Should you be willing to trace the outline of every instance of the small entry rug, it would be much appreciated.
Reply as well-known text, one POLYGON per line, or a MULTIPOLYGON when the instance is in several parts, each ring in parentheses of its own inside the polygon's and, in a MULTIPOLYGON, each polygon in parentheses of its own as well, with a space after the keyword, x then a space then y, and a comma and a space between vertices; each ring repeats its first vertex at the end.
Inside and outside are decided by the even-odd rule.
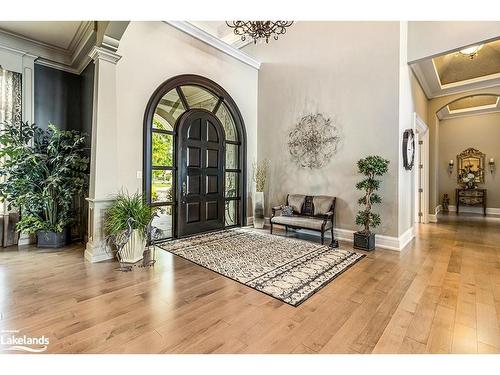
POLYGON ((231 229, 197 235, 160 244, 159 247, 172 253, 271 296, 293 306, 299 305, 320 289, 365 256, 355 252, 339 249, 335 249, 302 240, 273 235, 243 228, 231 229))

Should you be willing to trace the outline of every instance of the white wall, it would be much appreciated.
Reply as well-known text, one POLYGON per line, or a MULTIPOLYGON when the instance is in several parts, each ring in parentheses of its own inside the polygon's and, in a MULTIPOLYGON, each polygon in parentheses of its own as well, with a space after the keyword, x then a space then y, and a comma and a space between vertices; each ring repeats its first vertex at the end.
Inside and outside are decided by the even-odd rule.
MULTIPOLYGON (((412 92, 412 84, 411 80, 412 76, 411 70, 407 63, 407 22, 400 22, 399 68, 399 139, 398 144, 402 145, 404 131, 412 128, 415 132, 413 121, 413 115, 415 108, 412 92)), ((415 205, 414 200, 415 198, 413 192, 415 168, 411 171, 406 170, 403 165, 401 146, 398 155, 398 168, 399 172, 398 185, 398 237, 413 226, 414 219, 413 210, 415 205)))
POLYGON ((500 37, 500 22, 496 21, 410 21, 408 29, 408 62, 412 62, 458 49, 461 47, 500 37))
POLYGON ((118 174, 121 185, 132 191, 142 188, 142 179, 137 179, 136 172, 142 170, 143 162, 143 119, 147 103, 156 88, 166 80, 176 75, 192 73, 204 76, 220 84, 232 97, 238 105, 245 123, 247 134, 247 159, 251 170, 251 162, 256 158, 257 148, 257 94, 258 74, 257 70, 193 38, 162 22, 131 22, 121 40, 118 54, 122 56, 116 68, 117 96, 118 152, 120 162, 118 174))
POLYGON ((375 232, 391 236, 398 236, 398 173, 400 146, 398 142, 399 124, 399 22, 296 22, 279 41, 246 46, 245 51, 260 60, 262 64, 259 74, 259 103, 258 154, 260 159, 267 158, 272 162, 268 191, 267 207, 282 203, 287 193, 323 194, 336 195, 338 199, 338 215, 337 226, 342 229, 357 230, 354 218, 359 207, 357 201, 361 193, 355 189, 355 184, 362 178, 357 172, 356 161, 368 155, 378 154, 390 160, 389 172, 383 179, 380 193, 384 202, 373 210, 382 214, 382 226, 375 232), (325 168, 318 170, 301 169, 291 162, 287 149, 288 132, 301 116, 313 112, 321 112, 333 119, 341 130, 341 143, 337 154, 325 168))

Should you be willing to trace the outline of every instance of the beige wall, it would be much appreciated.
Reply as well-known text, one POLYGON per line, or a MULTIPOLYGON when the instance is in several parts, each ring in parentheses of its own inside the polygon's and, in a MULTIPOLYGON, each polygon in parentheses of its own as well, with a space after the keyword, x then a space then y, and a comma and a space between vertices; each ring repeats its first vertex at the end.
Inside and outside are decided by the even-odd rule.
MULTIPOLYGON (((497 86, 488 88, 469 91, 464 93, 460 93, 431 99, 428 106, 428 123, 430 134, 430 186, 429 209, 430 213, 434 213, 435 209, 440 203, 441 199, 439 196, 439 168, 443 162, 439 157, 439 145, 440 133, 439 120, 437 117, 436 113, 446 105, 458 99, 472 95, 485 94, 500 95, 500 86, 497 86)), ((446 158, 444 162, 446 164, 446 158)))
POLYGON ((441 201, 443 196, 446 192, 450 198, 450 204, 455 204, 455 189, 458 187, 456 165, 451 176, 448 172, 447 164, 449 160, 456 160, 457 154, 470 147, 475 148, 486 154, 485 184, 479 186, 488 190, 487 206, 493 208, 500 208, 500 181, 496 173, 491 174, 487 165, 490 158, 494 158, 498 163, 500 160, 500 113, 496 112, 444 120, 440 121, 439 128, 439 160, 441 161, 439 167, 439 197, 441 201))
POLYGON ((156 88, 169 78, 181 74, 197 74, 212 79, 226 89, 238 105, 245 122, 247 134, 247 157, 251 168, 251 161, 256 158, 257 146, 257 94, 258 74, 257 70, 193 38, 162 22, 131 22, 122 38, 118 52, 122 57, 116 67, 117 97, 118 150, 119 160, 118 173, 120 185, 126 187, 129 191, 140 190, 142 186, 142 179, 137 179, 136 172, 142 171, 143 155, 143 119, 147 103, 156 88))
POLYGON ((383 179, 380 191, 384 202, 374 210, 381 213, 383 225, 375 232, 392 236, 398 236, 398 221, 399 109, 399 22, 296 22, 278 42, 245 47, 245 51, 257 57, 263 63, 259 75, 258 140, 258 159, 268 158, 271 162, 271 170, 267 193, 267 207, 283 203, 286 193, 330 194, 338 197, 338 214, 337 227, 344 229, 358 229, 353 221, 358 208, 357 201, 360 194, 354 187, 361 177, 357 174, 356 161, 365 156, 377 154, 391 160, 389 172, 383 179), (332 118, 341 131, 341 142, 337 153, 327 166, 319 170, 302 169, 291 162, 287 149, 287 136, 289 131, 303 114, 320 112, 332 118))
POLYGON ((415 111, 422 120, 427 123, 429 101, 424 92, 412 70, 410 74, 412 97, 415 111))

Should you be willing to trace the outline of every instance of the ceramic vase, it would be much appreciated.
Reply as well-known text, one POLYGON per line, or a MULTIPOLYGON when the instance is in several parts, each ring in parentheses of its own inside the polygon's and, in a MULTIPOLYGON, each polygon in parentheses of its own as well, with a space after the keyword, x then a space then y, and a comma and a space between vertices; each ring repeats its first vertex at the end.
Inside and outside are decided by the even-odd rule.
POLYGON ((126 243, 121 252, 122 261, 126 263, 135 263, 143 258, 143 254, 146 244, 146 239, 140 234, 139 230, 135 229, 132 234, 128 242, 126 243))

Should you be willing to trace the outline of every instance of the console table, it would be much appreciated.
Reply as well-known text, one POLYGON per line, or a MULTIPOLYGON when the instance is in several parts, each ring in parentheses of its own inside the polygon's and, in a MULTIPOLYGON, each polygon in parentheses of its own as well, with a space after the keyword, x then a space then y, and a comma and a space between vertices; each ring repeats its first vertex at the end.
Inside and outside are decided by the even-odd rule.
POLYGON ((456 212, 458 216, 459 210, 460 205, 465 206, 483 206, 483 214, 486 215, 486 209, 487 193, 486 189, 464 189, 456 188, 456 212))

